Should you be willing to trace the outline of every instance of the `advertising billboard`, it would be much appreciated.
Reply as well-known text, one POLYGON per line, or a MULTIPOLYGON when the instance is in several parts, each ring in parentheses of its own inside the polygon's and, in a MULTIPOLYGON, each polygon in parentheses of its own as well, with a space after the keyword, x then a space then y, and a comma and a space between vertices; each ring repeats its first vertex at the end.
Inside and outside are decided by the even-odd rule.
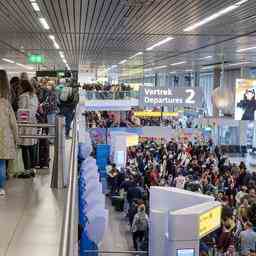
POLYGON ((203 94, 201 88, 195 87, 181 87, 177 88, 163 87, 154 88, 150 87, 140 87, 140 96, 139 105, 142 107, 158 107, 169 106, 192 107, 201 107, 203 100, 203 94))
POLYGON ((236 87, 235 108, 235 120, 247 120, 252 121, 256 120, 255 118, 256 102, 256 80, 237 79, 236 82, 236 87))

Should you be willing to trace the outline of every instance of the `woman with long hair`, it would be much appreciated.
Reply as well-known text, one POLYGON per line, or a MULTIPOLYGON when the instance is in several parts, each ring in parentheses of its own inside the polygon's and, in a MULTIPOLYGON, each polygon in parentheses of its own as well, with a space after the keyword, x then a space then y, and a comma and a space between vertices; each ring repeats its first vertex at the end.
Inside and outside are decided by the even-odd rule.
MULTIPOLYGON (((20 85, 22 93, 19 97, 18 105, 19 107, 18 114, 19 116, 19 112, 25 111, 29 112, 29 116, 27 121, 30 123, 37 123, 36 115, 38 107, 38 99, 36 94, 35 89, 28 80, 22 80, 20 85)), ((22 153, 24 164, 25 170, 28 171, 32 171, 36 164, 35 163, 34 150, 36 143, 37 145, 37 140, 33 139, 22 139, 21 138, 20 143, 22 149, 22 153)), ((35 135, 37 134, 37 130, 36 128, 28 127, 24 127, 19 131, 23 135, 35 135)))
POLYGON ((17 136, 18 138, 17 131, 17 125, 15 115, 11 105, 9 101, 10 97, 10 88, 8 79, 7 74, 5 70, 0 70, 0 110, 1 108, 0 115, 0 196, 6 195, 3 189, 6 177, 6 164, 7 160, 12 160, 16 158, 16 150, 17 136))

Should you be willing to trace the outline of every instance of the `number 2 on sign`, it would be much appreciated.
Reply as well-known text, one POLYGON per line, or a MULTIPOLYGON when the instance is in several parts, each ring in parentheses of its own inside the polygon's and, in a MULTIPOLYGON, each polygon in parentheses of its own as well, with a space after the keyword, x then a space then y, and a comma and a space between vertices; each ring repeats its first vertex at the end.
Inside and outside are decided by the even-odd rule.
POLYGON ((188 104, 195 104, 195 100, 194 99, 195 95, 195 91, 192 89, 186 89, 188 90, 184 91, 190 95, 186 98, 185 103, 188 104))

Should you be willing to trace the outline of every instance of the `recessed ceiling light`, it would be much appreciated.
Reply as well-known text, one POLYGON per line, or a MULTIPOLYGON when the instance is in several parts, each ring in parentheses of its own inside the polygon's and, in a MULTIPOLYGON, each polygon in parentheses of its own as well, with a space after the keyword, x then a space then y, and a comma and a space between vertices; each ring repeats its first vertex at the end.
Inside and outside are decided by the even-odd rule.
POLYGON ((130 59, 135 58, 135 57, 143 54, 143 52, 139 52, 134 55, 128 58, 130 59))
POLYGON ((250 64, 253 62, 240 62, 236 63, 232 63, 228 65, 230 66, 234 66, 243 65, 250 64))
POLYGON ((244 48, 237 50, 238 54, 240 52, 244 52, 254 50, 256 50, 256 47, 250 47, 248 48, 244 48))
POLYGON ((39 21, 44 29, 47 30, 51 29, 50 28, 45 18, 39 18, 39 21))
POLYGON ((152 68, 155 69, 160 69, 167 68, 167 66, 165 65, 161 66, 159 66, 152 68))
POLYGON ((125 60, 121 61, 119 64, 121 65, 127 62, 126 58, 125 60))
POLYGON ((179 62, 171 64, 171 66, 175 66, 185 64, 187 62, 185 61, 181 61, 183 62, 179 62))
POLYGON ((201 70, 208 70, 214 68, 212 67, 202 67, 201 70))
POLYGON ((53 41, 55 41, 55 37, 56 36, 52 35, 47 36, 53 41))
POLYGON ((6 58, 2 58, 3 61, 14 64, 15 62, 11 60, 6 58))
POLYGON ((33 8, 36 12, 40 12, 40 10, 39 5, 35 2, 31 2, 31 4, 33 8))
POLYGON ((203 60, 212 58, 212 56, 208 56, 200 58, 197 60, 203 60))
POLYGON ((238 8, 243 4, 249 0, 242 0, 234 4, 229 6, 217 12, 202 20, 184 29, 184 32, 188 32, 196 29, 197 28, 202 26, 224 15, 238 8))
POLYGON ((55 41, 54 42, 54 46, 56 49, 60 49, 60 48, 59 44, 55 41))
POLYGON ((171 71, 173 72, 169 72, 169 74, 176 74, 178 72, 175 71, 171 71))
POLYGON ((162 45, 174 39, 173 37, 167 37, 167 38, 157 43, 146 49, 148 51, 153 50, 153 49, 162 45))

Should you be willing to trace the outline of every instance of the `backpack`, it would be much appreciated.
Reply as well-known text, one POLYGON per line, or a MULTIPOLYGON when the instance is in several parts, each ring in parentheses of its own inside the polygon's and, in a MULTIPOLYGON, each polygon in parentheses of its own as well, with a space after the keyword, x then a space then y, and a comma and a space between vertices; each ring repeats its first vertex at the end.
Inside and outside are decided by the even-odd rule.
POLYGON ((146 214, 140 214, 137 219, 135 224, 136 226, 137 231, 147 231, 148 229, 148 219, 146 218, 146 214))
POLYGON ((64 87, 62 92, 60 94, 59 98, 62 102, 66 102, 69 101, 72 95, 72 88, 68 87, 64 87))

